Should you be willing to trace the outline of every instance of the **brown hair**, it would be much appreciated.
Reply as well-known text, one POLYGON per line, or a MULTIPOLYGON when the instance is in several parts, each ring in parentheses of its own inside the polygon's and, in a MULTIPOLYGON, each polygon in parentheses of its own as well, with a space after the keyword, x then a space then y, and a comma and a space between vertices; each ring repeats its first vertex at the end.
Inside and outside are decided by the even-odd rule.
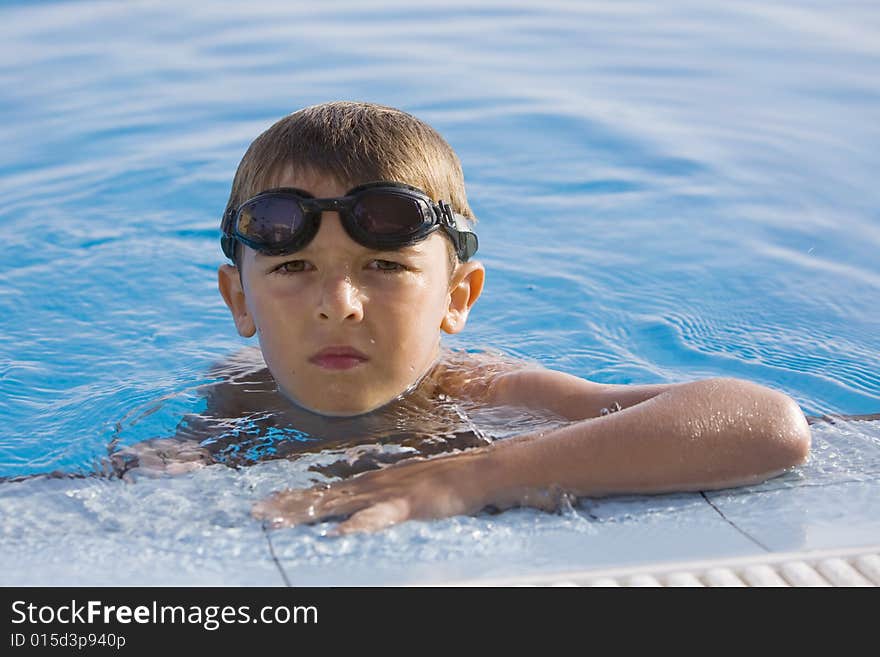
MULTIPOLYGON (((371 181, 399 181, 420 188, 436 201, 443 200, 449 203, 454 211, 476 221, 467 201, 460 162, 454 151, 437 131, 412 115, 397 109, 369 103, 338 101, 306 107, 279 120, 254 140, 241 160, 233 181, 227 209, 236 208, 247 199, 272 186, 282 172, 300 170, 332 176, 341 184, 353 186, 371 181)), ((456 262, 454 250, 449 242, 452 270, 456 262)))

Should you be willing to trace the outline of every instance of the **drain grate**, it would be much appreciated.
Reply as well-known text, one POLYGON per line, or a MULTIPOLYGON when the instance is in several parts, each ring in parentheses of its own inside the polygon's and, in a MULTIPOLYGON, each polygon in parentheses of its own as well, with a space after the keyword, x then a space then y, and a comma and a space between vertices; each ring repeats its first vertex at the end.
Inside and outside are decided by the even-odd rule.
POLYGON ((744 558, 668 564, 654 564, 643 567, 595 571, 584 571, 492 580, 476 580, 451 584, 457 586, 550 586, 669 587, 791 587, 830 586, 849 587, 880 586, 880 545, 866 548, 817 552, 779 553, 744 558))

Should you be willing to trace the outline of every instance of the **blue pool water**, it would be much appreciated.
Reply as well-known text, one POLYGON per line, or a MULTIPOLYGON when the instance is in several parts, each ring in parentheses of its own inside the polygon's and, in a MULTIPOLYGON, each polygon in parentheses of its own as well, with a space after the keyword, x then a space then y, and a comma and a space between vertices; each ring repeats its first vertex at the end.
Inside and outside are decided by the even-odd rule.
MULTIPOLYGON (((719 375, 749 379, 787 392, 808 413, 880 413, 880 186, 880 11, 872 3, 770 2, 423 2, 394 1, 328 3, 5 2, 0 7, 0 235, 5 248, 0 268, 0 476, 91 469, 113 439, 125 444, 171 433, 183 414, 201 408, 196 388, 210 380, 207 368, 250 343, 238 337, 216 289, 216 267, 222 263, 217 227, 237 162, 252 138, 283 115, 307 105, 334 99, 366 100, 399 107, 428 121, 448 139, 463 161, 469 197, 476 214, 488 284, 463 335, 445 341, 451 346, 490 347, 596 381, 612 383, 676 382, 719 375)), ((58 490, 60 515, 68 502, 136 542, 143 512, 156 518, 188 496, 247 491, 228 510, 212 510, 210 527, 245 531, 247 501, 290 481, 278 462, 255 472, 223 472, 123 488, 96 482, 58 490)), ((435 549, 465 552, 494 526, 514 543, 557 521, 551 531, 578 535, 582 514, 557 519, 521 510, 492 519, 469 518, 436 523, 429 536, 456 536, 435 549)), ((853 429, 854 443, 817 442, 812 464, 786 481, 793 482, 830 472, 855 479, 879 471, 878 437, 853 429)), ((425 541, 414 528, 330 545, 306 528, 286 535, 305 565, 344 559, 352 544, 381 555, 425 541)), ((206 526, 165 519, 149 531, 198 544, 206 526)), ((83 554, 95 539, 83 529, 83 554)), ((27 529, 6 524, 7 536, 27 529)))

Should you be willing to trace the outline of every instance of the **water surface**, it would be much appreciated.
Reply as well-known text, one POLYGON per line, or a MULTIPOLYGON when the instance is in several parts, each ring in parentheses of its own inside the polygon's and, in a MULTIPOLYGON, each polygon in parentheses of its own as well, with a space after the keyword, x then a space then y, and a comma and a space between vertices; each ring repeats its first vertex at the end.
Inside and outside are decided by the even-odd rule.
MULTIPOLYGON (((0 225, 5 256, 0 263, 0 476, 90 469, 115 439, 125 445, 173 432, 181 417, 200 408, 199 386, 211 382, 210 367, 250 343, 239 338, 216 290, 215 270, 222 261, 217 228, 235 167, 251 139, 281 116, 306 105, 336 99, 366 100, 400 107, 430 122, 446 137, 461 156, 488 272, 486 289, 464 333, 446 341, 451 347, 495 349, 603 383, 654 383, 733 375, 785 391, 808 413, 880 413, 880 187, 880 12, 872 3, 766 2, 677 2, 447 2, 229 3, 97 2, 5 3, 0 10, 0 225)), ((836 472, 831 463, 849 463, 841 477, 876 472, 868 453, 876 439, 857 431, 845 442, 816 452, 815 473, 836 472)))

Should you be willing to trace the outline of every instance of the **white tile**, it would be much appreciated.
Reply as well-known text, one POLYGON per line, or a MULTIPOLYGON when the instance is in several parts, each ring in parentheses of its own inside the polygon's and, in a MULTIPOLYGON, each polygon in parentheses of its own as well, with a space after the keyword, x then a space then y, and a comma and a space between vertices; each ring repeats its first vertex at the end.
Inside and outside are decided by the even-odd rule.
POLYGON ((165 585, 283 585, 284 579, 277 565, 273 562, 261 527, 247 516, 250 502, 228 479, 231 472, 224 469, 190 476, 139 481, 134 484, 98 479, 34 480, 2 484, 0 495, 0 585, 12 586, 165 585))
POLYGON ((304 585, 319 583, 338 585, 428 584, 480 578, 502 578, 619 566, 760 553, 761 549, 726 522, 697 494, 589 500, 560 516, 527 509, 514 510, 497 515, 454 518, 440 521, 407 523, 373 535, 354 535, 336 538, 321 535, 334 525, 293 528, 272 533, 272 543, 290 581, 304 585))
POLYGON ((743 493, 734 491, 710 493, 708 497, 724 516, 738 528, 772 551, 802 551, 871 545, 880 542, 880 481, 861 481, 835 484, 803 485, 762 492, 743 493))

